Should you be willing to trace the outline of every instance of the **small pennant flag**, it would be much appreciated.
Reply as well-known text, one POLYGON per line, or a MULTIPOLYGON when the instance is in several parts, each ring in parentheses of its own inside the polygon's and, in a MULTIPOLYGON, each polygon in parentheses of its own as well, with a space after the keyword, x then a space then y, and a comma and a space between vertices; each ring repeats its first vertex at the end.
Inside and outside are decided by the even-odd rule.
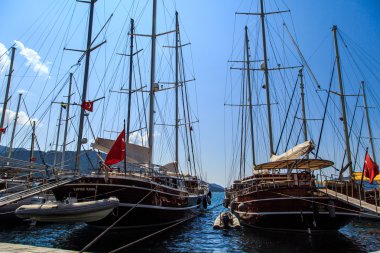
POLYGON ((5 133, 6 132, 6 128, 0 128, 0 133, 5 133))

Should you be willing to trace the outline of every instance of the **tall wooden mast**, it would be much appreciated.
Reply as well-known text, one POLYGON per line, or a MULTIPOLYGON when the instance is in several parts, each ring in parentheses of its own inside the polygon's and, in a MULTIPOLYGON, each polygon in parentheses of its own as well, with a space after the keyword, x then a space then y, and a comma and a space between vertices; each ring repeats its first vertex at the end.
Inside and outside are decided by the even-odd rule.
MULTIPOLYGON (((15 52, 16 48, 14 47, 12 47, 11 59, 10 64, 9 71, 8 75, 7 82, 6 90, 4 100, 3 107, 0 124, 0 128, 3 128, 4 126, 5 116, 7 108, 7 106, 9 98, 8 99, 9 93, 10 85, 12 77, 14 60, 15 52)), ((4 132, 0 131, 0 144, 1 142, 1 138, 3 133, 4 132)))
POLYGON ((346 113, 345 102, 343 85, 340 62, 339 51, 337 37, 337 26, 334 25, 332 29, 332 30, 334 34, 334 40, 336 56, 337 67, 340 90, 340 96, 342 111, 342 115, 344 131, 346 150, 349 167, 349 173, 351 177, 353 172, 351 154, 350 144, 348 130, 346 113))
POLYGON ((8 156, 10 159, 11 155, 13 146, 14 138, 15 133, 17 124, 19 110, 22 96, 22 93, 20 93, 19 96, 16 112, 15 119, 14 118, 14 123, 11 136, 11 141, 10 143, 8 156))
POLYGON ((370 125, 370 120, 367 103, 365 90, 364 81, 361 82, 363 93, 364 105, 366 116, 368 130, 369 134, 369 138, 372 151, 372 156, 375 163, 376 163, 376 158, 374 146, 372 132, 371 123, 370 125))
POLYGON ((35 123, 37 122, 33 121, 32 124, 32 131, 31 142, 30 155, 30 159, 29 157, 30 162, 35 162, 34 152, 35 136, 35 123))
POLYGON ((125 142, 129 144, 130 127, 131 107, 131 103, 132 87, 133 67, 133 53, 134 33, 134 21, 135 20, 131 19, 131 23, 130 32, 131 36, 130 41, 130 49, 129 62, 130 66, 129 71, 129 82, 128 101, 128 110, 127 121, 126 134, 126 138, 125 142))
POLYGON ((65 127, 64 132, 63 144, 61 162, 61 168, 64 169, 65 157, 65 156, 67 141, 68 128, 70 117, 70 112, 71 94, 72 96, 71 91, 72 85, 73 73, 70 73, 69 78, 69 85, 67 102, 66 107, 66 108, 65 127))
POLYGON ((60 110, 58 124, 57 136, 55 148, 55 152, 54 156, 53 167, 55 169, 57 161, 58 146, 59 142, 60 132, 61 127, 62 113, 64 104, 62 102, 60 105, 60 110))
POLYGON ((271 111, 270 92, 269 77, 267 61, 267 53, 266 42, 265 21, 265 17, 263 0, 260 0, 260 4, 261 10, 260 15, 261 19, 262 35, 263 46, 264 60, 264 64, 263 69, 264 67, 265 83, 266 94, 267 106, 268 128, 269 132, 269 136, 270 152, 269 157, 270 157, 274 154, 275 154, 273 147, 273 135, 272 130, 271 111))
POLYGON ((254 136, 253 121, 253 110, 252 95, 251 78, 250 59, 249 48, 248 29, 246 25, 245 27, 245 48, 246 54, 245 52, 246 58, 246 68, 247 72, 248 92, 249 107, 250 123, 251 138, 252 156, 252 161, 254 167, 256 165, 255 154, 254 136))
POLYGON ((154 106, 155 98, 154 100, 155 92, 155 85, 156 87, 155 78, 155 64, 156 42, 156 19, 157 5, 157 1, 153 0, 153 11, 152 15, 153 17, 152 24, 151 45, 151 54, 150 87, 150 101, 149 120, 148 141, 149 149, 150 147, 149 154, 149 166, 151 166, 153 161, 152 162, 153 154, 153 150, 154 128, 154 106))
MULTIPOLYGON (((90 56, 91 52, 92 36, 92 28, 94 12, 94 7, 96 0, 92 0, 89 2, 85 2, 90 4, 89 27, 88 26, 87 44, 85 54, 85 66, 84 77, 82 94, 82 98, 81 100, 83 105, 86 102, 87 88, 89 72, 90 56)), ((78 138, 76 154, 75 169, 75 174, 79 174, 80 153, 81 151, 82 141, 83 131, 84 121, 85 111, 81 106, 80 119, 78 133, 78 138)))
POLYGON ((178 173, 179 153, 179 110, 178 106, 179 94, 178 90, 179 88, 179 28, 178 13, 177 10, 175 14, 176 22, 176 26, 175 31, 176 35, 175 38, 176 42, 175 47, 175 66, 176 64, 175 71, 175 157, 176 165, 175 165, 177 173, 178 173))
POLYGON ((305 142, 308 140, 307 133, 307 128, 306 115, 305 102, 304 95, 305 95, 304 91, 303 74, 303 70, 302 67, 299 71, 300 83, 300 92, 301 96, 302 112, 303 128, 304 140, 305 142))

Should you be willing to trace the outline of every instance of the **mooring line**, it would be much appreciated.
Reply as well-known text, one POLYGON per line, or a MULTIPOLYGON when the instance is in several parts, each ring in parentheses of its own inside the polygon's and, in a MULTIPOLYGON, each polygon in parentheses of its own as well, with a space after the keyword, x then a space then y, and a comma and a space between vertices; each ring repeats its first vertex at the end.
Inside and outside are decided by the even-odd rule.
MULTIPOLYGON (((121 247, 111 251, 108 253, 114 253, 127 248, 134 245, 147 239, 163 232, 169 229, 179 225, 183 223, 200 215, 204 214, 204 212, 203 212, 191 216, 180 221, 167 227, 148 235, 141 238, 125 245, 121 247)), ((222 203, 216 205, 211 208, 206 211, 214 210, 213 209, 222 205, 222 203)))
POLYGON ((81 250, 80 253, 82 253, 86 250, 102 237, 105 234, 111 229, 119 222, 128 214, 136 207, 145 199, 154 191, 156 187, 155 187, 147 194, 137 203, 130 209, 117 220, 112 224, 105 230, 94 239, 81 250))

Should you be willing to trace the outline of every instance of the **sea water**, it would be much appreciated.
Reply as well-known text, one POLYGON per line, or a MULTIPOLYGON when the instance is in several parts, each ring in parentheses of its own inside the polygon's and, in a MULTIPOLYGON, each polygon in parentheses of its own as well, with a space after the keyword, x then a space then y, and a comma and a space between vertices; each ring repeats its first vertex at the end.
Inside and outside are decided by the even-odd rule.
MULTIPOLYGON (((213 221, 224 208, 221 204, 223 197, 223 193, 214 193, 211 205, 206 213, 156 236, 142 242, 122 251, 137 252, 364 252, 380 250, 380 222, 364 220, 356 220, 340 230, 335 232, 311 234, 267 231, 244 228, 237 230, 213 230, 212 225, 213 221)), ((38 224, 34 226, 26 225, 9 226, 0 228, 0 242, 14 243, 63 249, 80 250, 104 230, 94 228, 85 224, 38 224)), ((123 246, 155 231, 139 231, 111 230, 86 251, 95 252, 107 252, 123 246)))

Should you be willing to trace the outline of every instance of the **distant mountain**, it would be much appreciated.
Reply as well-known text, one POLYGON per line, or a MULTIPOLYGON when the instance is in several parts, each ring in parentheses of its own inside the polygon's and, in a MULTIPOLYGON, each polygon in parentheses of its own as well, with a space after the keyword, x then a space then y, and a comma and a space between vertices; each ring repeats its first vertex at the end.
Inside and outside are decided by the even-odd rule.
MULTIPOLYGON (((87 172, 97 170, 99 166, 98 165, 99 161, 100 161, 96 152, 92 150, 88 150, 86 151, 81 151, 80 162, 79 166, 83 172, 87 172)), ((40 164, 46 164, 52 166, 54 162, 55 151, 49 151, 45 152, 37 150, 34 151, 34 156, 36 160, 35 163, 40 164)), ((12 149, 12 158, 18 159, 20 160, 29 161, 30 155, 30 150, 22 148, 12 149)), ((75 161, 74 157, 76 152, 72 151, 66 151, 65 156, 65 169, 73 169, 75 165, 75 161)), ((0 156, 7 156, 8 154, 7 148, 3 146, 0 146, 0 156)), ((58 164, 61 161, 62 153, 58 151, 56 160, 58 164)), ((105 154, 99 154, 104 158, 105 158, 105 154)))
POLYGON ((214 183, 210 183, 209 186, 209 190, 212 192, 224 192, 224 187, 223 187, 219 185, 214 183))

